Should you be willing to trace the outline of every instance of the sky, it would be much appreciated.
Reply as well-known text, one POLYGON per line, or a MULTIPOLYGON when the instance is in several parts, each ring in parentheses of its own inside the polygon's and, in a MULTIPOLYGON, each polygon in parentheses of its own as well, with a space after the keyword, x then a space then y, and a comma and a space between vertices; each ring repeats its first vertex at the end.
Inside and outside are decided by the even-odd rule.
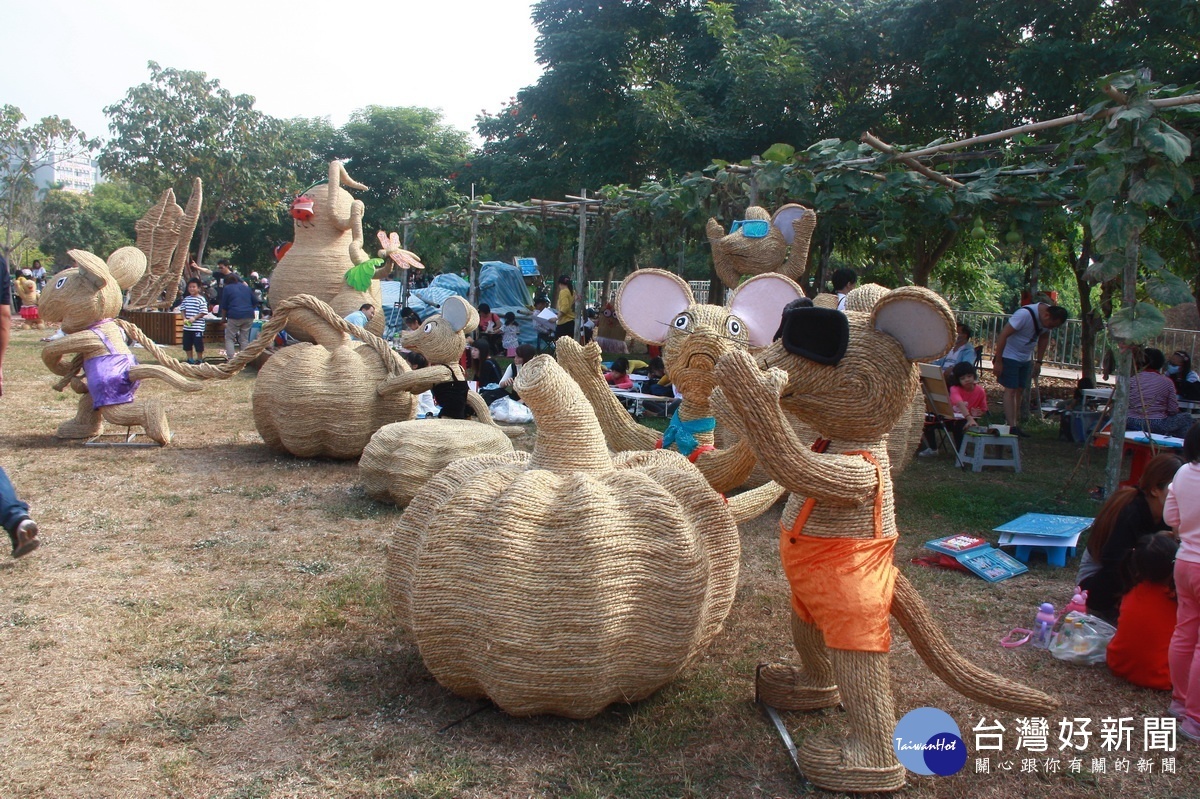
POLYGON ((542 71, 533 54, 537 31, 529 21, 532 0, 327 0, 319 3, 301 0, 266 3, 259 0, 153 0, 0 0, 3 64, 0 68, 0 104, 17 105, 31 122, 53 114, 67 119, 90 136, 109 137, 104 107, 119 102, 130 87, 149 81, 148 60, 166 67, 204 72, 232 93, 254 95, 257 109, 276 117, 327 117, 341 126, 352 112, 368 105, 415 106, 442 109, 444 123, 469 132, 481 110, 495 112, 520 89, 536 82, 542 71))

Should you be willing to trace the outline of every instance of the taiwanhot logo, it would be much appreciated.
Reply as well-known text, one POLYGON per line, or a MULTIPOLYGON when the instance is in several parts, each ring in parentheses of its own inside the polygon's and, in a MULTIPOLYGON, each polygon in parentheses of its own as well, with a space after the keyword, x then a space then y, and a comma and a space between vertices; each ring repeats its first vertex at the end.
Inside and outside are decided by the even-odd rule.
POLYGON ((904 716, 896 726, 893 738, 895 754, 905 768, 917 774, 947 776, 957 773, 964 767, 967 757, 967 751, 958 726, 949 714, 937 708, 923 707, 911 711, 904 716))

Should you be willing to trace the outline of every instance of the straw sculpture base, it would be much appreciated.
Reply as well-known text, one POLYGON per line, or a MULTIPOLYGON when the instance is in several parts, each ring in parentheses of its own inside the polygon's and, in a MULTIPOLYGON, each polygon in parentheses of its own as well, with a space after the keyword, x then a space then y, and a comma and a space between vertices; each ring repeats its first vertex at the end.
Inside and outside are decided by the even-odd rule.
POLYGON ((428 419, 400 422, 384 426, 375 433, 363 451, 359 464, 359 471, 366 493, 373 498, 405 507, 430 478, 455 460, 462 458, 510 453, 514 450, 510 438, 501 428, 468 420, 428 419))
POLYGON ((725 501, 710 488, 697 468, 678 453, 661 450, 610 457, 594 414, 572 379, 549 356, 538 356, 521 368, 515 387, 534 412, 539 431, 533 452, 458 459, 432 477, 405 510, 388 549, 388 589, 400 621, 412 634, 426 665, 440 683, 465 698, 488 697, 514 716, 547 713, 576 718, 591 717, 611 703, 638 701, 670 681, 718 633, 736 594, 740 550, 736 523, 725 501))
POLYGON ((269 447, 300 457, 358 458, 374 433, 384 425, 415 418, 416 404, 412 394, 402 393, 380 398, 375 388, 388 377, 388 370, 377 352, 366 343, 355 343, 329 348, 319 344, 302 343, 283 348, 268 359, 255 380, 252 395, 252 409, 256 428, 269 447))

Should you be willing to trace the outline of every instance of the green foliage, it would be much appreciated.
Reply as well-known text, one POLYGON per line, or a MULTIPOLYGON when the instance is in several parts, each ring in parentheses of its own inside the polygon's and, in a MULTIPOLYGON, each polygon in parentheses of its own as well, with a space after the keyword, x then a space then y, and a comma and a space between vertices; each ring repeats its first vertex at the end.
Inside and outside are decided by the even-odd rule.
POLYGON ((28 240, 36 235, 39 212, 37 193, 34 182, 34 173, 55 158, 69 158, 91 152, 97 145, 96 140, 90 139, 68 121, 54 116, 46 117, 34 124, 25 124, 26 118, 18 107, 4 104, 0 109, 0 227, 4 229, 3 254, 9 259, 20 247, 33 243, 28 240))
POLYGON ((66 253, 69 249, 85 249, 105 257, 114 250, 135 243, 135 223, 155 200, 149 193, 122 181, 111 181, 98 184, 89 195, 52 189, 47 192, 40 209, 42 233, 40 239, 42 247, 52 254, 56 264, 65 265, 70 261, 66 253))
POLYGON ((103 148, 100 159, 102 170, 158 193, 169 187, 188 187, 196 176, 204 182, 204 198, 199 224, 198 257, 202 258, 211 229, 217 221, 249 218, 257 213, 283 210, 280 188, 296 181, 289 165, 299 158, 281 122, 256 110, 251 95, 233 95, 203 73, 162 67, 149 61, 150 81, 131 88, 122 101, 104 108, 115 136, 103 148))

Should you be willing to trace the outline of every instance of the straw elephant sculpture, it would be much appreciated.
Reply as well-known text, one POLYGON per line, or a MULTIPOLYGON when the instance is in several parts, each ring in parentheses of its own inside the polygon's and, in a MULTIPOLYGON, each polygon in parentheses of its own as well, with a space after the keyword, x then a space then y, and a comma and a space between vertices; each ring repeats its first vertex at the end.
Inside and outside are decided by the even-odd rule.
POLYGON ((157 378, 182 391, 196 391, 203 387, 162 366, 138 363, 125 343, 125 334, 145 336, 134 324, 114 318, 121 311, 123 292, 136 283, 146 270, 146 256, 135 247, 123 247, 111 254, 107 261, 81 249, 67 252, 77 266, 59 272, 52 283, 48 283, 40 298, 40 313, 47 322, 60 324, 65 337, 48 342, 42 350, 43 364, 62 379, 54 386, 59 392, 69 387, 80 395, 75 417, 61 424, 55 433, 60 439, 89 439, 104 433, 105 422, 128 427, 141 426, 150 439, 164 447, 172 438, 164 403, 158 398, 142 400, 134 398, 140 379, 157 378))
POLYGON ((749 505, 738 504, 750 491, 726 503, 687 459, 669 450, 609 455, 594 412, 574 382, 549 355, 532 358, 519 372, 515 386, 535 415, 538 431, 534 451, 465 458, 453 462, 424 485, 402 516, 388 548, 388 589, 402 626, 412 634, 426 667, 443 686, 466 698, 488 697, 514 716, 547 713, 577 718, 591 717, 611 703, 643 699, 673 678, 718 632, 735 596, 739 565, 738 521, 748 515, 749 505))
MULTIPOLYGON (((386 263, 362 278, 363 289, 353 288, 348 281, 358 282, 348 273, 370 260, 363 248, 364 241, 362 225, 364 206, 361 200, 354 199, 344 186, 364 191, 367 187, 350 178, 343 163, 335 160, 330 163, 327 180, 311 187, 293 201, 291 212, 294 220, 294 241, 272 272, 269 296, 272 308, 292 297, 304 294, 312 295, 330 305, 339 316, 344 316, 370 302, 377 311, 366 329, 376 335, 382 335, 385 326, 379 278, 385 276, 391 267, 386 263)), ((307 335, 303 330, 293 331, 288 332, 301 339, 307 335)))
POLYGON ((760 206, 748 206, 743 223, 727 234, 717 219, 710 219, 705 230, 712 249, 714 269, 727 288, 735 288, 746 277, 773 272, 777 272, 802 285, 807 271, 808 254, 812 235, 817 222, 816 212, 797 204, 789 204, 779 207, 773 216, 760 206), (759 223, 747 227, 746 222, 759 223))
POLYGON ((753 277, 732 293, 728 308, 697 303, 687 282, 667 271, 642 268, 625 279, 615 300, 616 313, 631 336, 647 344, 664 345, 663 357, 667 375, 683 396, 667 430, 662 434, 634 422, 606 384, 600 371, 600 348, 595 342, 584 347, 565 337, 557 343, 557 357, 593 405, 610 447, 616 451, 637 451, 662 447, 673 448, 692 459, 715 489, 724 492, 744 484, 756 464, 749 446, 736 443, 725 449, 715 448, 716 421, 709 400, 715 383, 711 368, 726 351, 769 345, 784 306, 802 296, 798 286, 783 275, 769 274, 753 277))
POLYGON ((769 475, 791 492, 780 522, 780 553, 792 595, 792 636, 802 667, 774 664, 761 668, 755 681, 761 700, 784 709, 807 710, 844 704, 849 732, 843 741, 811 736, 799 746, 799 765, 806 776, 822 789, 854 792, 896 791, 905 784, 905 769, 896 759, 891 738, 896 724, 889 675, 889 613, 898 620, 929 669, 957 691, 981 703, 1023 714, 1047 715, 1057 704, 1050 696, 979 669, 953 650, 914 588, 891 562, 897 533, 886 442, 888 433, 908 410, 916 381, 914 361, 936 357, 948 351, 955 333, 953 313, 941 298, 925 288, 903 287, 881 297, 868 312, 797 306, 784 314, 779 339, 755 358, 738 350, 725 355, 715 369, 722 393, 739 417, 746 436, 769 475), (791 422, 797 419, 820 437, 810 444, 794 434, 791 422))

